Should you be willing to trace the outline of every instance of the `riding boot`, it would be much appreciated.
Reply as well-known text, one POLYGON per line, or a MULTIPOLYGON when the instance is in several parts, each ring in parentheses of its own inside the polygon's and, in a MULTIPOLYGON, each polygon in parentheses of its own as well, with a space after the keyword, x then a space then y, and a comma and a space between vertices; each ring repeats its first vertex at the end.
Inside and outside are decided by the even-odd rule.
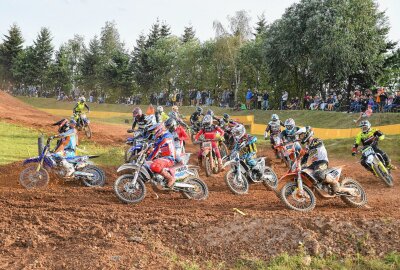
POLYGON ((65 170, 66 172, 65 176, 66 178, 70 178, 73 174, 75 171, 74 166, 66 160, 64 159, 62 159, 60 163, 61 163, 61 164, 65 170))
POLYGON ((338 180, 332 178, 328 176, 327 178, 326 176, 325 182, 331 185, 332 189, 335 194, 338 193, 345 193, 349 194, 353 196, 354 196, 358 195, 354 193, 354 189, 350 188, 342 187, 338 181, 338 180))
POLYGON ((218 163, 219 171, 221 171, 221 172, 225 170, 222 163, 222 159, 220 158, 218 158, 218 163))
POLYGON ((160 175, 162 175, 165 179, 168 187, 170 188, 174 185, 175 181, 175 179, 170 173, 167 169, 163 169, 160 173, 160 175))

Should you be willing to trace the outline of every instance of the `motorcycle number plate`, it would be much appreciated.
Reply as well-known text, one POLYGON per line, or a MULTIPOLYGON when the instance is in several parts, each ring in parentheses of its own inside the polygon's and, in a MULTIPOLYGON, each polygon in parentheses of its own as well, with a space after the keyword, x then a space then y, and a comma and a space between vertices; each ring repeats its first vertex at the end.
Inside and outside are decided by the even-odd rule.
POLYGON ((204 142, 203 145, 203 147, 211 147, 212 146, 211 142, 204 142))
POLYGON ((374 151, 372 147, 367 147, 369 148, 364 149, 362 153, 364 156, 368 156, 374 154, 374 151))

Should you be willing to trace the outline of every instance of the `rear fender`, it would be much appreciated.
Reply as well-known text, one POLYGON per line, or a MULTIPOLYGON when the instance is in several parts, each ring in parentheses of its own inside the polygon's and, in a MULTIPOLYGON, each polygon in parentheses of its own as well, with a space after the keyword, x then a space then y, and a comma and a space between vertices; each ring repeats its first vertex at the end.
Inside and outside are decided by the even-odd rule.
MULTIPOLYGON (((290 182, 294 182, 298 175, 298 174, 294 172, 295 173, 290 173, 285 175, 281 178, 279 179, 278 183, 277 190, 280 190, 286 183, 290 182)), ((301 173, 303 184, 310 188, 314 187, 313 186, 313 184, 308 175, 304 173, 301 173)))

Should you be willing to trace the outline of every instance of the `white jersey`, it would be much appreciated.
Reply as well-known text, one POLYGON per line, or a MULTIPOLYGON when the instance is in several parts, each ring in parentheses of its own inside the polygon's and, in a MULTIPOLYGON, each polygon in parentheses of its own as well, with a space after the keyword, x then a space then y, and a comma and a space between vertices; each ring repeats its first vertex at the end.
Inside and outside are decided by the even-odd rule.
POLYGON ((314 162, 323 160, 329 162, 328 157, 327 151, 324 145, 322 143, 321 146, 311 149, 307 152, 309 152, 309 159, 312 163, 314 162))

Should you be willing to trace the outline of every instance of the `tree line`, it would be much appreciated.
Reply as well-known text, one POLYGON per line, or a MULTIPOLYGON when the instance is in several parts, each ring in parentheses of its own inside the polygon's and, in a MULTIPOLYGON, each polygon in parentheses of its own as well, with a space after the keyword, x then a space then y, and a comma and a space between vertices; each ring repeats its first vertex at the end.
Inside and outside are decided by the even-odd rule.
POLYGON ((76 88, 94 93, 107 95, 110 101, 137 93, 148 93, 179 89, 187 93, 191 89, 211 90, 215 96, 228 89, 233 91, 236 99, 242 100, 247 89, 267 90, 272 98, 279 99, 284 90, 292 96, 303 96, 305 92, 326 94, 331 90, 349 92, 357 88, 371 88, 379 85, 393 89, 400 86, 400 54, 395 42, 388 40, 389 23, 387 17, 374 0, 303 0, 290 6, 278 21, 268 23, 264 15, 259 16, 255 26, 251 26, 251 18, 246 11, 238 11, 227 18, 227 22, 213 21, 215 38, 202 42, 198 39, 192 26, 187 26, 181 36, 172 35, 169 24, 157 20, 146 34, 140 34, 133 49, 127 48, 122 41, 114 22, 106 22, 99 36, 95 36, 86 45, 83 36, 76 35, 56 49, 52 43, 52 36, 49 28, 42 28, 31 46, 23 46, 24 41, 20 28, 14 23, 10 28, 0 44, 0 80, 2 88, 36 86, 41 90, 69 92, 76 88))

